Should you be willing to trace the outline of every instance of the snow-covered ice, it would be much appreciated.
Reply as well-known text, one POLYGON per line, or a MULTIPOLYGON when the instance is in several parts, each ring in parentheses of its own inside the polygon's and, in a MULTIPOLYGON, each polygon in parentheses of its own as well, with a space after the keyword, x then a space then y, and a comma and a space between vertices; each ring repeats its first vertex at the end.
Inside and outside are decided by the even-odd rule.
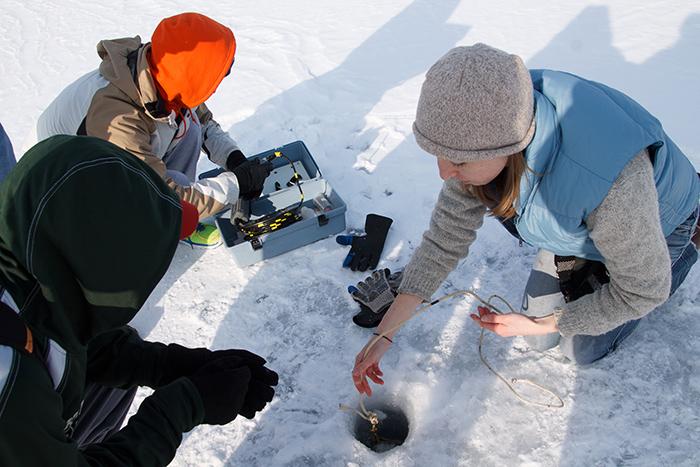
MULTIPOLYGON (((149 339, 194 346, 247 348, 266 357, 281 379, 274 402, 254 420, 238 419, 224 427, 200 426, 187 435, 172 465, 312 466, 537 465, 700 465, 700 267, 696 266, 674 298, 646 318, 618 352, 591 367, 577 368, 565 362, 558 352, 530 353, 522 340, 486 336, 486 355, 505 376, 530 378, 556 390, 565 399, 565 409, 549 410, 523 405, 480 363, 477 350, 479 331, 467 317, 474 303, 466 299, 444 303, 408 323, 383 361, 387 384, 376 395, 401 405, 410 419, 411 431, 405 445, 381 455, 370 451, 352 437, 351 416, 338 410, 338 403, 358 404, 350 373, 355 357, 370 333, 351 324, 356 309, 345 289, 365 276, 339 267, 347 251, 331 238, 247 268, 237 268, 225 246, 208 252, 180 246, 168 272, 133 324, 149 339)), ((404 0, 331 2, 322 0, 239 0, 235 2, 165 0, 115 2, 3 0, 0 10, 0 118, 20 155, 35 142, 35 123, 42 110, 64 86, 99 64, 94 45, 101 39, 140 34, 146 40, 162 16, 196 10, 232 27, 238 43, 235 67, 209 102, 216 118, 249 155, 299 139, 305 141, 328 180, 348 202, 347 227, 362 228, 366 213, 375 212, 395 218, 380 266, 398 269, 408 261, 426 225, 440 186, 434 158, 417 148, 410 131, 423 74, 451 46, 484 42, 523 56, 528 66, 564 69, 616 87, 630 94, 656 115, 676 142, 700 169, 700 134, 697 115, 700 104, 700 1, 694 0, 559 2, 404 0)), ((493 220, 487 220, 469 257, 463 261, 437 294, 470 287, 486 295, 498 293, 518 305, 535 251, 518 245, 493 220)), ((213 167, 203 158, 200 170, 213 167)), ((149 393, 141 389, 136 403, 149 393)))

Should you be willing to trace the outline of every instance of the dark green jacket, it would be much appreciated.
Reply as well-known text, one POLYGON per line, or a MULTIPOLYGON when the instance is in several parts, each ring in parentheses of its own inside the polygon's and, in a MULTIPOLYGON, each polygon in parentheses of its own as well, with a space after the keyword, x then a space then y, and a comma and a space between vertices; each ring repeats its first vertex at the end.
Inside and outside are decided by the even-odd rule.
POLYGON ((158 386, 164 346, 133 339, 119 331, 138 311, 169 266, 177 244, 181 215, 179 199, 149 167, 128 153, 107 142, 91 137, 55 136, 36 145, 26 153, 0 187, 0 286, 6 289, 33 334, 38 355, 51 355, 49 360, 0 345, 0 466, 92 465, 165 465, 171 461, 183 435, 203 420, 203 404, 191 381, 181 377, 145 399, 137 412, 123 429, 105 441, 80 450, 64 433, 67 421, 78 411, 86 383, 92 381, 116 387, 158 386))

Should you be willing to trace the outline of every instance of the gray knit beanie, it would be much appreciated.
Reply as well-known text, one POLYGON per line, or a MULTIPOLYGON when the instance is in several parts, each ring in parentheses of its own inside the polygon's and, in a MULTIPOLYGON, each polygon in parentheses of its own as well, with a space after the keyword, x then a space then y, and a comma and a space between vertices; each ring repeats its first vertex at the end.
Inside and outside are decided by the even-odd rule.
POLYGON ((533 86, 529 72, 520 58, 483 44, 476 44, 472 46, 453 48, 429 69, 422 87, 413 129, 417 143, 424 150, 438 157, 456 163, 489 159, 518 153, 530 143, 535 130, 534 117, 533 86))

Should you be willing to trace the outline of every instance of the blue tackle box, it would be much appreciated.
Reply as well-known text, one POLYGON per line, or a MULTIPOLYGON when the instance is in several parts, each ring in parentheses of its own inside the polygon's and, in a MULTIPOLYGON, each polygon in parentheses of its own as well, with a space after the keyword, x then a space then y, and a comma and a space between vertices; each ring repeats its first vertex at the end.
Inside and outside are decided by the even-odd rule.
MULTIPOLYGON (((236 265, 246 266, 281 254, 344 231, 346 226, 345 220, 346 204, 339 195, 323 177, 319 168, 305 145, 302 141, 296 141, 277 148, 271 149, 250 158, 267 158, 280 151, 286 157, 277 157, 272 160, 273 170, 265 181, 261 196, 249 202, 246 208, 251 223, 284 209, 298 206, 301 198, 299 189, 294 181, 294 170, 291 165, 290 160, 301 177, 299 183, 304 197, 300 209, 294 211, 302 218, 295 222, 273 231, 251 238, 245 238, 245 234, 231 222, 231 218, 241 206, 235 206, 215 219, 226 245, 231 249, 236 265)), ((219 174, 222 169, 217 169, 200 175, 201 179, 219 174)))

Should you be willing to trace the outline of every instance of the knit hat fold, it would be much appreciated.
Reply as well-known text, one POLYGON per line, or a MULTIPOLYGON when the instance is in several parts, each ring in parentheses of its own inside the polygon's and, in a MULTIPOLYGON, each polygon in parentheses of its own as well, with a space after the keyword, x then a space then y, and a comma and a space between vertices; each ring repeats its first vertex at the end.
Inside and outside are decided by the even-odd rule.
POLYGON ((453 48, 429 69, 422 87, 413 129, 417 143, 424 150, 440 158, 457 163, 488 159, 515 154, 523 150, 531 141, 535 131, 533 87, 529 72, 520 58, 483 44, 476 44, 472 46, 453 48))

